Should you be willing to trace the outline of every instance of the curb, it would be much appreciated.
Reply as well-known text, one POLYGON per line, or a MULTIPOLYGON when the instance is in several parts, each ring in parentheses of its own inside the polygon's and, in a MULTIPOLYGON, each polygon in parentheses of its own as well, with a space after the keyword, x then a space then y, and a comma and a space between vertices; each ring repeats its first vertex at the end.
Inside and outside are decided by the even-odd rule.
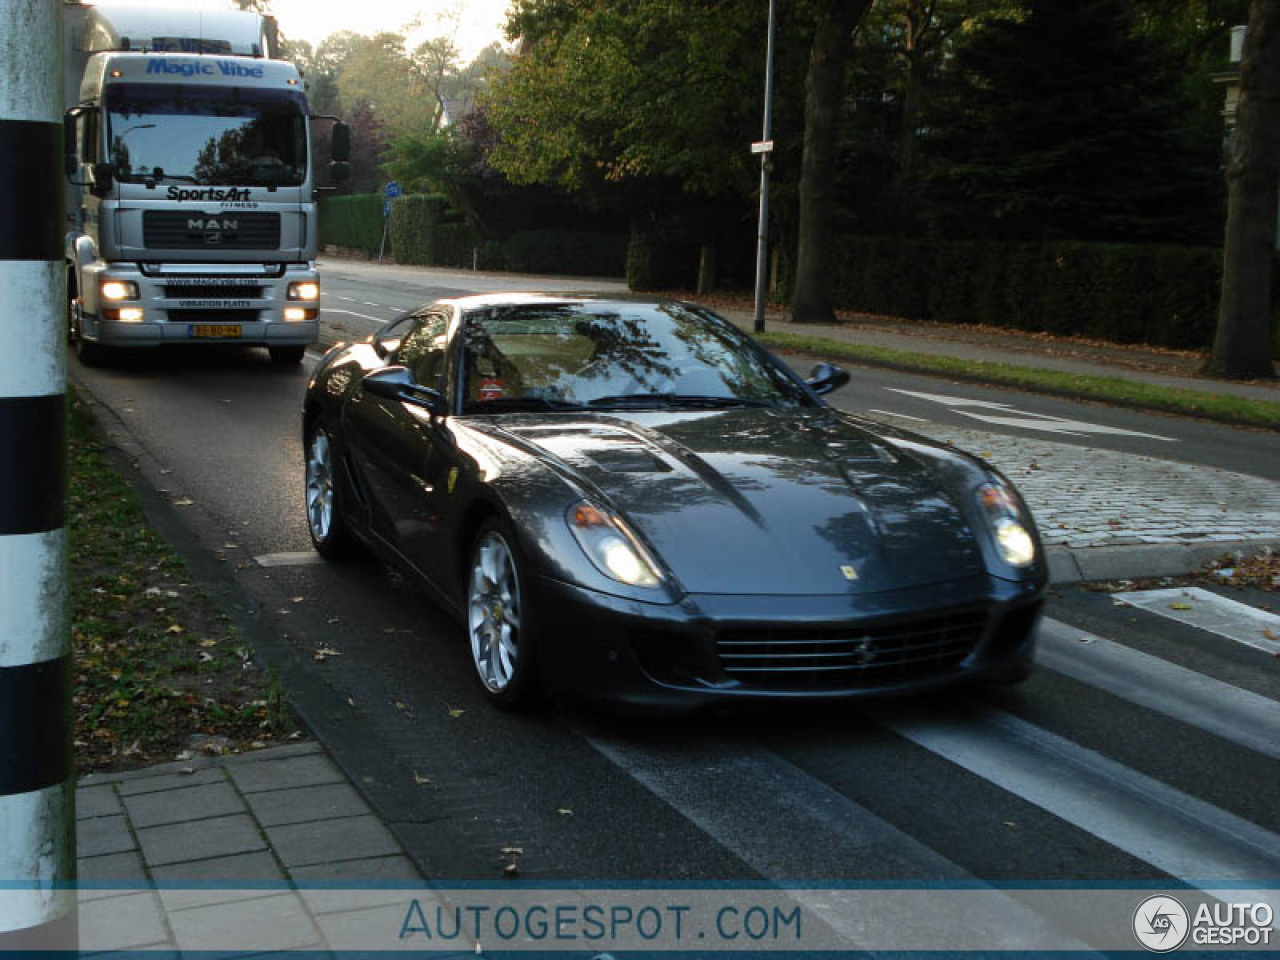
POLYGON ((1238 551, 1255 552, 1264 547, 1280 549, 1280 542, 1272 540, 1253 540, 1249 541, 1218 541, 1195 543, 1170 543, 1079 548, 1052 545, 1046 549, 1051 585, 1116 580, 1130 580, 1185 576, 1200 572, 1207 563, 1223 555, 1238 551))

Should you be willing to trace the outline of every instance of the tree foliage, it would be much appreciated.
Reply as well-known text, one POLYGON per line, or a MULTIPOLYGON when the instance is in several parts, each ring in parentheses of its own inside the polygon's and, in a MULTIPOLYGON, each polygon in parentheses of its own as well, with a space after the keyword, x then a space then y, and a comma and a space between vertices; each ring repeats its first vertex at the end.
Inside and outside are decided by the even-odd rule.
POLYGON ((762 5, 745 0, 675 4, 660 0, 601 4, 572 0, 515 0, 508 32, 523 39, 522 54, 485 100, 491 121, 503 133, 491 162, 515 183, 555 185, 567 190, 592 190, 668 179, 676 190, 707 197, 749 195, 753 177, 747 146, 754 137, 760 101, 744 92, 759 89, 764 22, 762 5))
POLYGON ((944 95, 929 120, 931 165, 928 203, 935 224, 942 232, 1018 238, 1191 241, 1204 238, 1206 209, 1210 209, 1216 149, 1187 136, 1187 107, 1166 50, 1139 37, 1128 0, 1083 0, 1069 5, 1052 0, 1031 0, 1025 15, 992 20, 958 46, 943 77, 944 95))

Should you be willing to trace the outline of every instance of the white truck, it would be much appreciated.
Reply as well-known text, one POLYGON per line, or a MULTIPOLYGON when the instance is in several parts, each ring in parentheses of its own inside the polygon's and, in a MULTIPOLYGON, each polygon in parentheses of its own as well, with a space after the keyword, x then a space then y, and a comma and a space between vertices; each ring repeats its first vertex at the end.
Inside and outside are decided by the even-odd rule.
POLYGON ((84 363, 97 363, 112 349, 220 342, 266 347, 276 364, 295 365, 318 336, 319 278, 317 271, 317 163, 312 155, 311 122, 333 120, 329 179, 346 179, 350 132, 337 120, 309 116, 303 82, 294 66, 278 57, 274 20, 254 13, 159 7, 94 6, 68 1, 63 5, 67 108, 65 120, 68 229, 66 248, 69 333, 84 363))

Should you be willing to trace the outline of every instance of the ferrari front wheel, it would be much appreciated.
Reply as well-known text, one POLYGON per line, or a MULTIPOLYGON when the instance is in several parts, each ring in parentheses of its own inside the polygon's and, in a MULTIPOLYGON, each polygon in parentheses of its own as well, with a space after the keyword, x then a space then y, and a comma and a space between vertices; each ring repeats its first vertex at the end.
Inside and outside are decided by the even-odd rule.
POLYGON ((513 532, 507 523, 494 519, 481 526, 472 547, 467 600, 467 625, 473 664, 486 695, 497 706, 504 709, 515 709, 528 705, 535 691, 535 637, 528 596, 525 590, 521 559, 513 532))
POLYGON ((306 449, 305 482, 305 505, 310 537, 317 552, 327 559, 340 559, 350 553, 353 542, 344 514, 338 490, 338 470, 332 438, 322 425, 316 425, 308 434, 306 449))

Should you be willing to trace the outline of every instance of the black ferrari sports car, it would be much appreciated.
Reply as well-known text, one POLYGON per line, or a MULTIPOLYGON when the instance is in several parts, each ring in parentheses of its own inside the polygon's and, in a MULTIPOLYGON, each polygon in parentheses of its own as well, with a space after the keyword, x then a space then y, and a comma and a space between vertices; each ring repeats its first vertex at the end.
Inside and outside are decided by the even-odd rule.
POLYGON ((829 406, 819 397, 850 381, 847 371, 820 363, 804 381, 734 326, 700 306, 681 302, 520 294, 475 296, 436 302, 409 313, 366 342, 338 345, 325 354, 307 388, 303 420, 306 514, 315 549, 333 559, 360 543, 414 576, 465 626, 478 679, 498 706, 520 706, 536 691, 579 694, 644 707, 682 707, 736 698, 835 698, 915 692, 970 681, 1017 682, 1029 671, 1046 578, 1044 553, 1030 513, 1008 481, 978 458, 829 406))

